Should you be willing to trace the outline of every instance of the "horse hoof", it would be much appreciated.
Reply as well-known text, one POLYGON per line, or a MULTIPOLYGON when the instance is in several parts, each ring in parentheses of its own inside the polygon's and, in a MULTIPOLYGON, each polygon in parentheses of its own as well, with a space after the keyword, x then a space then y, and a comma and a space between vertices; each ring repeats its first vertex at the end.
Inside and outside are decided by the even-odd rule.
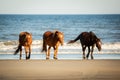
POLYGON ((94 58, 92 55, 91 57, 92 61, 94 58))
POLYGON ((86 59, 86 57, 83 57, 83 59, 86 59))
POLYGON ((48 56, 46 59, 47 60, 49 60, 48 56))
POLYGON ((26 57, 26 60, 29 60, 30 58, 31 57, 26 57))
POLYGON ((90 58, 93 60, 95 58, 90 58))
POLYGON ((26 58, 26 60, 29 60, 29 58, 26 58))
POLYGON ((52 57, 56 60, 59 58, 56 57, 52 57))

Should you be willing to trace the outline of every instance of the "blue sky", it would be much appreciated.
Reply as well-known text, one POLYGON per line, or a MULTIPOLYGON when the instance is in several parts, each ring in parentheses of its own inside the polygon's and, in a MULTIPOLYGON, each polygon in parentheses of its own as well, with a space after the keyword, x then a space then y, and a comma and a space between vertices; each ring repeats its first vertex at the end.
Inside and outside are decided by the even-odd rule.
POLYGON ((0 0, 0 14, 120 14, 120 0, 0 0))

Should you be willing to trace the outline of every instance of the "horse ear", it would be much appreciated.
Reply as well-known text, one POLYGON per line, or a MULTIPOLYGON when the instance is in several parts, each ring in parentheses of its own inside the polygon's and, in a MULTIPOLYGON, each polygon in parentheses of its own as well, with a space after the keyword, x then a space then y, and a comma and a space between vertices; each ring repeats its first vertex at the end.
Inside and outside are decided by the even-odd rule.
POLYGON ((60 31, 56 31, 55 34, 59 32, 60 31))
POLYGON ((53 33, 53 37, 57 36, 58 31, 54 31, 53 33))
POLYGON ((60 32, 58 31, 56 31, 55 34, 56 35, 60 32))

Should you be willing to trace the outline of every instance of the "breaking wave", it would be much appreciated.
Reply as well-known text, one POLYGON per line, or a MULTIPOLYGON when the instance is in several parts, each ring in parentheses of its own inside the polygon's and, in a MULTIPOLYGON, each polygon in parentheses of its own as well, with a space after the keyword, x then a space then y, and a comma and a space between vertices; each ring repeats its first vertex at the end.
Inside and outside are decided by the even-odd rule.
MULTIPOLYGON (((82 53, 81 44, 78 42, 71 44, 67 44, 67 42, 65 42, 64 45, 59 47, 58 53, 61 54, 75 54, 73 53, 78 54, 76 53, 80 54, 79 53, 81 54, 82 53)), ((116 42, 114 43, 103 43, 102 46, 102 51, 100 52, 98 52, 97 48, 95 46, 94 54, 99 53, 101 53, 105 54, 108 53, 106 54, 111 53, 112 54, 113 53, 120 54, 120 42, 116 42)), ((18 45, 18 41, 16 40, 17 41, 13 40, 15 41, 0 41, 0 54, 13 54, 15 50, 16 50, 18 45)), ((42 40, 33 40, 32 47, 32 53, 35 54, 42 54, 41 50, 42 48, 42 42, 43 44, 42 40)), ((51 49, 51 53, 53 53, 53 49, 51 49)), ((24 50, 23 51, 24 53, 24 50)))

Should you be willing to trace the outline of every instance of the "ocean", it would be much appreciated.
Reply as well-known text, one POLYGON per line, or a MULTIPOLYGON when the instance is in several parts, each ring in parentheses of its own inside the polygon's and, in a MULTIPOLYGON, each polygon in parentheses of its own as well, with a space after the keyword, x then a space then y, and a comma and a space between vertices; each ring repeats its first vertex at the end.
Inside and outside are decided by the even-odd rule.
MULTIPOLYGON (((95 47, 95 49, 94 54, 98 56, 98 60, 99 58, 98 54, 99 55, 105 55, 106 53, 106 58, 107 60, 107 56, 108 54, 108 56, 112 54, 113 58, 112 59, 116 58, 113 56, 116 55, 117 55, 117 59, 120 59, 120 14, 108 14, 94 15, 96 14, 90 15, 26 15, 21 14, 23 15, 10 14, 12 15, 6 14, 0 14, 0 59, 3 59, 3 55, 8 57, 5 58, 5 59, 9 58, 16 59, 16 56, 13 55, 13 54, 15 50, 18 45, 18 37, 20 32, 27 31, 31 33, 32 33, 33 38, 32 51, 32 55, 39 55, 39 54, 44 56, 44 53, 41 53, 42 41, 42 36, 45 31, 53 31, 58 30, 64 33, 64 46, 61 46, 59 47, 58 56, 67 55, 67 57, 62 59, 66 59, 69 57, 71 58, 69 59, 74 59, 70 56, 78 56, 82 57, 82 53, 81 46, 78 40, 75 44, 70 44, 68 45, 67 43, 69 40, 74 39, 82 32, 88 31, 86 32, 93 31, 102 41, 102 51, 100 52, 99 53, 95 47), (13 56, 15 57, 11 57, 10 57, 10 55, 13 56)), ((53 53, 53 48, 51 51, 52 55, 53 53)), ((35 58, 37 57, 33 57, 33 59, 35 58)), ((44 57, 40 58, 43 59, 43 58, 44 57)), ((17 57, 18 58, 19 54, 17 57)), ((79 58, 74 58, 77 59, 79 58)), ((23 52, 24 54, 24 51, 23 52)))

